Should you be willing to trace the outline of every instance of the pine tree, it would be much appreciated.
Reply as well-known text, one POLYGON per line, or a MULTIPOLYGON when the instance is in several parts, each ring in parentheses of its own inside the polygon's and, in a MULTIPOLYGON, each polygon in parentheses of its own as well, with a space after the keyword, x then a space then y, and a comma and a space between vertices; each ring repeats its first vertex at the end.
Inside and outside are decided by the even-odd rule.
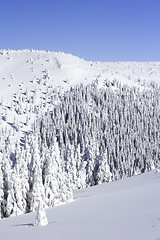
POLYGON ((33 225, 38 226, 46 226, 48 224, 48 220, 47 219, 45 210, 44 205, 45 205, 42 200, 40 200, 38 206, 37 211, 35 224, 33 225))
POLYGON ((32 153, 32 159, 30 167, 30 210, 33 211, 37 208, 39 200, 42 199, 44 202, 44 196, 45 196, 43 183, 42 180, 42 167, 41 162, 40 153, 38 145, 38 140, 36 136, 35 136, 32 141, 33 146, 32 153))

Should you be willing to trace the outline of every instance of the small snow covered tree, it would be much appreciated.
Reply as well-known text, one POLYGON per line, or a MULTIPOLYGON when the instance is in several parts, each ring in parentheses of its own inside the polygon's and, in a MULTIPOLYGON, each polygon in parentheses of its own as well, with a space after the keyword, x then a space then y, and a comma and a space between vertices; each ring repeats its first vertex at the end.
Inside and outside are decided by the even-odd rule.
POLYGON ((59 189, 57 178, 58 167, 53 154, 54 154, 53 147, 52 150, 50 152, 46 152, 45 157, 46 158, 44 172, 43 176, 44 180, 45 193, 45 197, 47 206, 52 207, 55 205, 56 200, 58 197, 58 187, 59 189))
POLYGON ((110 182, 111 180, 111 178, 112 174, 111 174, 109 165, 107 161, 107 151, 105 151, 102 156, 98 156, 98 168, 96 172, 95 171, 95 176, 96 184, 100 184, 104 182, 110 182))
POLYGON ((47 219, 45 210, 44 205, 45 204, 41 201, 39 201, 39 205, 38 205, 36 217, 35 226, 46 226, 48 224, 48 220, 47 219))
POLYGON ((37 208, 38 204, 38 199, 40 199, 44 200, 44 188, 42 180, 42 169, 41 162, 40 153, 38 145, 38 140, 36 137, 31 140, 33 140, 32 145, 33 143, 32 155, 32 159, 30 169, 31 174, 30 177, 29 181, 30 187, 30 195, 29 193, 30 199, 30 210, 33 211, 37 208))

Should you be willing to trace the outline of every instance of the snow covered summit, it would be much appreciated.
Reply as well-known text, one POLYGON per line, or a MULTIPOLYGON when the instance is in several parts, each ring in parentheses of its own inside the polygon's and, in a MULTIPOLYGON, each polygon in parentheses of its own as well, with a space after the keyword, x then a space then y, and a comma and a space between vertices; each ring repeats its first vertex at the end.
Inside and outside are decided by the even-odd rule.
POLYGON ((114 63, 88 62, 83 60, 69 54, 43 51, 29 50, 20 50, 16 51, 12 50, 0 50, 0 81, 1 85, 0 92, 0 97, 4 99, 7 103, 13 96, 12 95, 18 91, 32 90, 39 89, 41 86, 41 91, 45 90, 45 87, 60 87, 66 89, 71 86, 82 83, 87 83, 88 84, 95 80, 99 80, 102 85, 104 80, 111 80, 118 79, 124 83, 131 84, 141 83, 142 85, 145 82, 149 83, 153 81, 159 83, 160 71, 159 72, 160 62, 148 62, 144 63, 132 62, 112 62, 114 63))
MULTIPOLYGON (((133 62, 116 62, 110 63, 92 62, 88 62, 72 55, 63 53, 57 53, 44 51, 28 50, 0 50, 0 114, 0 118, 7 119, 10 124, 18 123, 21 131, 28 131, 31 123, 33 123, 34 114, 29 118, 27 109, 37 106, 41 106, 42 103, 45 104, 45 109, 50 108, 50 103, 47 98, 48 93, 53 91, 56 88, 61 91, 65 91, 78 84, 82 83, 86 85, 96 81, 99 87, 104 86, 106 82, 118 80, 123 84, 127 84, 131 86, 136 86, 142 89, 152 82, 159 83, 160 75, 160 63, 158 62, 143 63, 133 62), (22 106, 21 111, 17 105, 18 101, 22 106), (18 116, 17 113, 21 113, 18 116)), ((6 124, 2 121, 5 126, 6 124)))

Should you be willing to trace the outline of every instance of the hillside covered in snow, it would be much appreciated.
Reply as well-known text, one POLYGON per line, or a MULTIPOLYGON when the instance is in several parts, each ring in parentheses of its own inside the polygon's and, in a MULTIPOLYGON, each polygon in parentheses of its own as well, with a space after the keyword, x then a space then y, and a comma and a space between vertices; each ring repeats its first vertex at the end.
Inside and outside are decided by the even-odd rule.
POLYGON ((46 211, 48 221, 48 225, 43 227, 38 227, 34 226, 36 217, 36 213, 31 213, 15 217, 11 217, 0 221, 0 230, 1 238, 7 240, 29 240, 41 240, 46 239, 50 240, 54 239, 77 240, 100 239, 104 240, 108 239, 115 240, 119 239, 128 240, 156 240, 160 239, 160 209, 159 205, 160 195, 160 173, 154 170, 131 178, 125 179, 107 184, 103 184, 90 188, 79 190, 74 192, 74 199, 76 200, 71 203, 48 209, 46 211))
POLYGON ((143 63, 137 62, 116 62, 110 63, 88 62, 68 54, 28 50, 17 51, 7 50, 0 50, 0 57, 0 185, 0 218, 31 212, 37 209, 39 201, 43 201, 46 207, 53 207, 60 203, 69 201, 73 199, 73 190, 130 177, 160 167, 160 88, 159 84, 160 74, 160 62, 154 62, 143 63))

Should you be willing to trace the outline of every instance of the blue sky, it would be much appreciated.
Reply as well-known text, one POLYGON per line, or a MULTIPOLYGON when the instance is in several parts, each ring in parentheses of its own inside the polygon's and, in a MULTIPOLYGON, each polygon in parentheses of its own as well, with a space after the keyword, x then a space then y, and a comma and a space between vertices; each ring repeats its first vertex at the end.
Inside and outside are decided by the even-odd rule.
POLYGON ((87 60, 100 61, 160 61, 160 0, 79 0, 4 0, 0 0, 0 49, 35 49, 66 52, 78 56, 87 60))

